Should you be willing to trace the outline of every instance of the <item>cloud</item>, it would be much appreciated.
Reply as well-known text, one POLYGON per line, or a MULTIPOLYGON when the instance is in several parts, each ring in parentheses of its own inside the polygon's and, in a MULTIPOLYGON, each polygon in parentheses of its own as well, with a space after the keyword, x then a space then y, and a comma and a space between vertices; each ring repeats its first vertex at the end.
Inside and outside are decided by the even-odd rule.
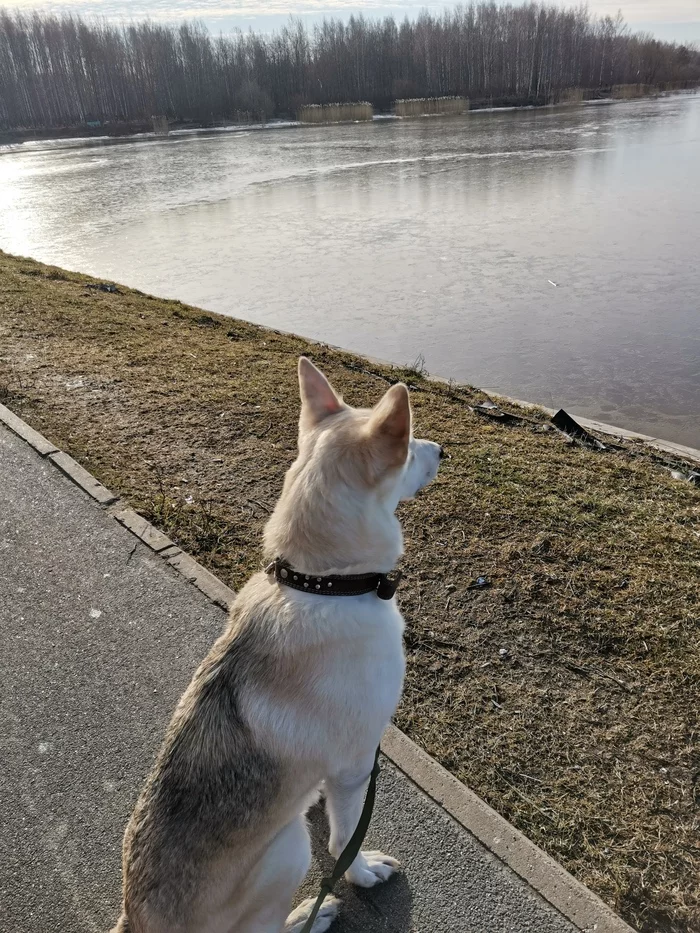
MULTIPOLYGON (((263 0, 240 0, 236 3, 220 3, 215 0, 144 0, 137 2, 131 0, 67 0, 63 2, 47 4, 45 0, 14 0, 13 6, 26 10, 74 11, 84 15, 94 15, 114 19, 139 19, 148 18, 162 20, 198 19, 213 20, 241 16, 285 16, 301 14, 318 14, 351 11, 366 11, 394 9, 400 11, 423 8, 426 4, 421 0, 404 0, 395 3, 385 0, 263 0)), ((442 7, 444 3, 432 4, 442 7)))
POLYGON ((607 0, 595 0, 589 4, 592 11, 601 15, 608 15, 615 16, 620 9, 626 21, 631 24, 635 22, 648 22, 683 23, 698 20, 700 16, 700 8, 697 0, 671 0, 667 2, 660 0, 607 0))
MULTIPOLYGON (((415 14, 421 9, 439 10, 452 4, 443 0, 335 0, 242 0, 218 2, 214 0, 108 0, 61 0, 49 3, 45 0, 9 0, 12 5, 24 10, 47 10, 51 12, 75 12, 87 17, 98 16, 114 21, 149 19, 167 22, 177 22, 187 19, 201 19, 213 30, 232 28, 255 21, 273 28, 283 23, 290 16, 300 16, 306 19, 319 20, 326 16, 347 16, 352 13, 381 16, 393 14, 398 17, 415 14)), ((697 0, 590 0, 589 7, 593 14, 615 16, 619 9, 632 29, 662 27, 659 31, 671 38, 674 24, 678 24, 678 38, 689 32, 700 32, 700 18, 697 0)), ((578 5, 578 0, 548 0, 562 6, 578 5)))

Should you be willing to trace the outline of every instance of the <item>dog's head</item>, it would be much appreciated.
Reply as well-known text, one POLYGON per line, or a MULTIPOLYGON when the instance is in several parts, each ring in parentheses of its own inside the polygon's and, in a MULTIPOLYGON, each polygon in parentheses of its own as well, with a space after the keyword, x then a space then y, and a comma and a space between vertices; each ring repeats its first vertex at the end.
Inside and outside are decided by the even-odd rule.
POLYGON ((299 361, 299 381, 302 406, 299 423, 299 455, 286 476, 283 494, 265 531, 266 552, 270 556, 283 556, 301 568, 318 572, 370 563, 372 569, 383 569, 383 564, 393 565, 402 551, 401 533, 394 512, 400 501, 412 498, 437 475, 442 450, 438 443, 413 438, 411 409, 408 388, 401 383, 391 387, 373 409, 354 409, 344 402, 322 373, 304 356, 299 361))

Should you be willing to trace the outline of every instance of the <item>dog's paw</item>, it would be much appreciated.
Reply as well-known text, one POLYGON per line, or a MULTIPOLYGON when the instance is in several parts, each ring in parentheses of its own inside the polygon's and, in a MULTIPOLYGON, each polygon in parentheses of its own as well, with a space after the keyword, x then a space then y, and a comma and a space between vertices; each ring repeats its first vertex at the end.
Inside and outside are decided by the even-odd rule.
MULTIPOLYGON (((325 933, 336 918, 341 901, 334 896, 328 895, 325 899, 314 921, 312 928, 312 933, 325 933)), ((310 914, 317 898, 313 897, 305 900, 287 917, 283 933, 300 933, 310 914)))
POLYGON ((400 864, 397 860, 379 851, 363 851, 345 875, 346 880, 355 885, 368 888, 387 880, 399 868, 400 864))

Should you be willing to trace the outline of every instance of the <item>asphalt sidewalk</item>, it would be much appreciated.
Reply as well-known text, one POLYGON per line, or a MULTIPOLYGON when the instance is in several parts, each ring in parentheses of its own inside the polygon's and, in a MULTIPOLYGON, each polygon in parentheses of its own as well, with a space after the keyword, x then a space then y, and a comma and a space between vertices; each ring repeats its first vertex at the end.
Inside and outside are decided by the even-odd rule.
MULTIPOLYGON (((175 702, 225 621, 225 613, 40 455, 0 424, 0 801, 0 931, 20 933, 105 933, 117 918, 120 892, 120 849, 123 829, 175 702)), ((377 807, 365 846, 385 850, 401 860, 405 870, 383 887, 357 893, 342 883, 337 892, 345 903, 333 931, 345 933, 574 933, 575 927, 386 759, 379 783, 377 807)), ((324 852, 327 832, 321 808, 311 815, 316 861, 301 894, 311 894, 330 861, 324 852)))

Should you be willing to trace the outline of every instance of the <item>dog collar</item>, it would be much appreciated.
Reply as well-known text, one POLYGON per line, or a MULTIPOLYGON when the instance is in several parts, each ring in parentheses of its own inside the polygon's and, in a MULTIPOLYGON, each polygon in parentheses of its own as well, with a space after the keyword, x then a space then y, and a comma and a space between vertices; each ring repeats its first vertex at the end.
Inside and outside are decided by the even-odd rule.
POLYGON ((265 572, 269 575, 273 574, 278 583, 300 591, 325 596, 352 596, 375 592, 379 598, 386 600, 393 598, 402 576, 400 570, 392 580, 385 573, 373 573, 349 575, 336 575, 320 576, 303 574, 278 557, 265 568, 265 572))

